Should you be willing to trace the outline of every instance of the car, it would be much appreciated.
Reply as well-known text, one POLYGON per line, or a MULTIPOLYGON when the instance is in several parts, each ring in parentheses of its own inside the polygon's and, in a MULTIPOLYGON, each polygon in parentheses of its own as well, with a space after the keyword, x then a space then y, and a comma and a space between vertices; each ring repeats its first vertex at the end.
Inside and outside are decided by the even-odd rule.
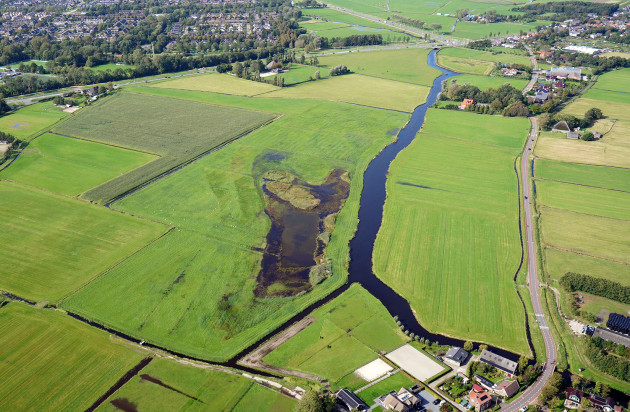
POLYGON ((440 399, 435 399, 433 402, 434 405, 438 405, 441 401, 440 399))
POLYGON ((520 411, 518 412, 524 412, 528 410, 530 408, 526 405, 524 406, 518 410, 520 411))

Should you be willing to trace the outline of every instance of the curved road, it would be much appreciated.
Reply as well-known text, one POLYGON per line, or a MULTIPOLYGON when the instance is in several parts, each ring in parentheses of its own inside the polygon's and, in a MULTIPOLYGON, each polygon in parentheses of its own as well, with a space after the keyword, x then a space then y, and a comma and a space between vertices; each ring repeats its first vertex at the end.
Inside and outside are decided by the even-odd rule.
POLYGON ((536 402, 540 393, 555 369, 556 359, 556 347, 554 339, 550 331, 545 318, 540 301, 539 292, 540 286, 537 274, 536 254, 533 231, 531 205, 529 197, 529 178, 528 161, 529 153, 532 149, 535 137, 538 131, 538 126, 535 118, 529 117, 532 124, 532 129, 528 138, 521 160, 521 187, 523 188, 525 220, 526 224, 526 239, 528 262, 528 282, 535 316, 544 340, 546 355, 546 360, 541 377, 518 398, 502 410, 508 412, 514 412, 525 406, 536 402))

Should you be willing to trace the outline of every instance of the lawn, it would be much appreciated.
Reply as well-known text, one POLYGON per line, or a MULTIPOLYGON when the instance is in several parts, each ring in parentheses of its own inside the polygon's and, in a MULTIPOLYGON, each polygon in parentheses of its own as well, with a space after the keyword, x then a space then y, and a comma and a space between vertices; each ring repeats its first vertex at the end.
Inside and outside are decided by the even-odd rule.
POLYGON ((98 202, 105 202, 153 178, 222 144, 227 141, 272 119, 273 114, 204 104, 190 101, 132 93, 121 93, 103 100, 56 126, 53 130, 60 134, 83 138, 161 155, 158 159, 107 182, 85 193, 83 197, 98 202))
POLYGON ((3 274, 0 278, 0 288, 20 296, 34 300, 56 301, 136 251, 166 231, 166 226, 51 194, 15 183, 0 181, 0 212, 3 217, 0 227, 0 242, 3 246, 3 274))
MULTIPOLYGON (((21 62, 24 66, 30 65, 34 63, 38 66, 44 67, 45 68, 47 61, 39 60, 28 60, 21 62)), ((16 69, 19 67, 20 63, 19 61, 18 63, 14 63, 6 66, 7 67, 16 69)))
POLYGON ((13 164, 0 172, 0 179, 7 179, 36 186, 44 189, 71 196, 78 195, 91 188, 125 173, 150 161, 155 159, 155 156, 145 153, 133 151, 82 140, 46 133, 33 140, 13 164))
POLYGON ((200 91, 229 94, 227 95, 250 96, 275 90, 278 88, 269 84, 242 79, 230 74, 208 73, 197 75, 180 77, 153 84, 152 87, 200 91))
POLYGON ((486 90, 490 88, 496 89, 507 83, 518 89, 523 89, 527 84, 529 80, 511 78, 509 77, 495 77, 466 74, 462 74, 452 79, 451 81, 461 85, 468 84, 473 85, 482 90, 486 90))
POLYGON ((429 88, 422 86, 355 74, 350 74, 302 84, 292 87, 286 87, 265 95, 265 97, 300 99, 313 99, 328 100, 407 112, 412 112, 414 108, 424 102, 428 94, 429 88))
MULTIPOLYGON (((621 303, 613 300, 580 292, 583 297, 584 304, 581 305, 581 309, 590 313, 596 316, 603 311, 602 315, 607 314, 607 312, 613 312, 627 315, 630 314, 630 305, 621 303)), ((607 320, 607 316, 600 318, 603 322, 604 326, 607 320)))
POLYGON ((0 309, 0 360, 3 366, 0 374, 3 383, 0 387, 0 410, 85 410, 121 377, 141 360, 144 355, 129 348, 113 342, 106 333, 81 323, 57 311, 46 309, 36 309, 20 303, 11 303, 0 309))
POLYGON ((427 86, 431 86, 434 78, 440 74, 438 70, 429 67, 427 63, 428 50, 420 49, 401 49, 402 50, 363 51, 355 53, 351 53, 323 56, 319 57, 319 62, 324 68, 329 69, 340 64, 346 65, 349 69, 355 73, 387 79, 427 86), (396 64, 392 64, 395 60, 396 64))
POLYGON ((402 387, 408 388, 414 385, 416 383, 410 379, 402 372, 399 372, 372 386, 356 394, 368 405, 372 405, 375 399, 392 391, 399 391, 402 387))
POLYGON ((578 184, 626 191, 630 191, 630 170, 621 168, 575 164, 551 161, 544 159, 539 159, 535 161, 535 174, 536 178, 548 179, 578 184))
POLYGON ((593 87, 587 91, 584 95, 585 98, 597 100, 604 101, 609 104, 614 102, 619 103, 630 104, 630 92, 616 91, 606 90, 599 88, 593 87))
POLYGON ((524 332, 524 313, 516 292, 513 278, 520 262, 521 250, 518 229, 517 177, 514 171, 514 159, 518 156, 529 128, 527 120, 430 109, 422 132, 392 163, 387 184, 388 197, 385 206, 383 223, 375 244, 374 259, 375 273, 410 302, 421 324, 429 330, 463 338, 485 342, 524 354, 529 352, 524 332), (483 312, 484 322, 477 321, 483 312))
POLYGON ((13 135, 22 140, 27 140, 38 132, 49 127, 67 115, 60 107, 56 106, 51 102, 45 102, 43 103, 38 103, 24 107, 15 112, 0 117, 0 130, 13 135))
MULTIPOLYGON (((336 387, 340 380, 379 356, 379 351, 390 351, 404 344, 408 339, 398 328, 396 324, 382 304, 358 284, 353 284, 348 290, 332 301, 314 311, 315 322, 265 357, 265 361, 270 364, 316 374, 329 380, 336 387)), ((365 382, 357 386, 364 386, 365 382)))
POLYGON ((256 383, 252 380, 234 374, 180 364, 170 360, 155 358, 140 374, 134 377, 96 410, 99 411, 120 411, 115 405, 123 399, 134 405, 137 410, 176 410, 199 411, 205 410, 220 411, 248 411, 254 404, 257 411, 292 411, 296 403, 294 400, 256 383))

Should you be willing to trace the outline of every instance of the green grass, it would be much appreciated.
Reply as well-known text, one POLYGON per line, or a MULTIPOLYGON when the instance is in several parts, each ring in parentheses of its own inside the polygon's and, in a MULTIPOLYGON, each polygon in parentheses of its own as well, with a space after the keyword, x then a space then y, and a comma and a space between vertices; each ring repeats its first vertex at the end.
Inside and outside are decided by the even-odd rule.
MULTIPOLYGON (((33 60, 27 60, 22 62, 25 66, 34 63, 38 66, 44 67, 45 68, 47 61, 33 60)), ((15 63, 5 66, 6 67, 17 69, 19 66, 20 62, 16 63, 15 63)))
MULTIPOLYGON (((584 293, 580 293, 583 297, 584 304, 580 308, 596 316, 602 311, 614 312, 627 315, 630 311, 630 305, 622 303, 602 297, 591 295, 584 293)), ((602 320, 605 325, 607 319, 603 318, 602 320)))
POLYGON ((387 186, 388 198, 385 205, 384 218, 375 246, 374 261, 376 274, 409 301, 421 324, 430 330, 467 339, 482 341, 525 354, 529 352, 524 332, 524 312, 514 289, 513 277, 519 263, 521 252, 518 234, 517 180, 513 167, 514 159, 519 153, 529 128, 527 119, 514 119, 430 109, 422 131, 407 149, 398 156, 391 166, 387 186), (484 313, 483 323, 477 321, 479 313, 484 313))
POLYGON ((113 404, 118 399, 125 399, 134 404, 138 410, 180 410, 199 411, 203 410, 224 411, 238 411, 251 409, 254 404, 256 410, 265 411, 291 411, 296 403, 293 399, 288 398, 272 390, 257 384, 252 380, 233 374, 181 364, 171 360, 156 358, 139 375, 134 377, 96 410, 101 411, 119 411, 113 404), (143 374, 160 381, 171 389, 142 378, 143 374))
POLYGON ((61 108, 56 106, 51 102, 44 102, 31 105, 24 107, 15 112, 0 117, 0 130, 13 135, 22 140, 27 140, 33 135, 41 130, 49 127, 69 114, 62 112, 61 108))
MULTIPOLYGON (((270 364, 316 374, 326 378, 335 386, 345 377, 352 374, 356 369, 377 358, 380 350, 390 351, 404 344, 409 339, 400 332, 392 318, 380 302, 370 295, 367 291, 357 284, 353 284, 349 289, 337 298, 314 311, 315 322, 265 357, 265 361, 270 364)), ((363 386, 366 382, 356 385, 363 386)))
POLYGON ((392 391, 398 391, 403 387, 408 388, 416 383, 410 379, 402 372, 399 372, 370 387, 358 393, 357 395, 361 399, 368 405, 373 404, 375 399, 392 391))
POLYGON ((483 24, 472 22, 459 22, 456 27, 455 31, 451 34, 455 37, 465 38, 474 40, 486 38, 491 32, 493 36, 510 34, 519 34, 521 30, 525 33, 535 31, 536 25, 545 25, 546 22, 537 22, 533 24, 501 23, 493 23, 483 24))
POLYGON ((118 69, 125 70, 132 69, 136 66, 132 65, 124 64, 109 63, 107 64, 103 64, 91 67, 90 69, 93 70, 100 71, 104 71, 109 70, 114 71, 118 69))
POLYGON ((451 82, 455 81, 456 83, 461 85, 468 84, 473 85, 482 90, 486 90, 490 88, 496 89, 507 83, 518 89, 522 89, 527 85, 528 81, 523 79, 518 79, 507 77, 495 77, 485 76, 466 74, 462 74, 452 79, 451 82))
POLYGON ((21 154, 18 160, 9 167, 0 172, 0 179, 7 179, 36 186, 44 189, 71 196, 78 195, 91 188, 125 173, 150 161, 156 157, 145 153, 131 151, 92 142, 47 133, 34 140, 21 154))
POLYGON ((83 194, 87 199, 99 202, 105 202, 184 162, 189 160, 271 119, 272 114, 231 108, 201 104, 195 102, 140 94, 122 93, 101 101, 89 109, 82 110, 79 114, 56 126, 54 131, 61 134, 84 138, 161 155, 160 158, 97 187, 83 194))
MULTIPOLYGON (((592 88, 598 89, 609 90, 626 93, 630 93, 630 69, 619 69, 621 70, 616 70, 605 73, 599 76, 596 83, 592 88)), ((626 102, 630 102, 630 96, 626 96, 626 102)))
POLYGON ((593 87, 587 91, 584 95, 584 97, 590 99, 594 99, 607 102, 608 103, 613 103, 611 102, 630 104, 630 92, 621 92, 605 90, 598 88, 593 87))
POLYGON ((165 232, 165 226, 34 189, 19 184, 2 181, 0 185, 0 211, 3 217, 0 227, 0 242, 3 246, 3 274, 0 278, 0 288, 29 299, 56 301, 143 246, 148 242, 165 232))
POLYGON ((556 250, 548 247, 544 252, 545 258, 545 271, 552 279, 559 280, 565 273, 570 272, 582 273, 597 277, 605 278, 614 281, 630 286, 630 265, 610 261, 573 253, 556 250))
POLYGON ((494 53, 464 48, 445 48, 439 52, 439 56, 446 56, 490 62, 505 63, 513 63, 522 64, 528 66, 532 66, 529 57, 510 53, 494 53))
POLYGON ((250 96, 275 90, 278 88, 269 84, 242 79, 230 74, 209 73, 191 76, 181 77, 153 84, 152 87, 210 92, 241 96, 250 96))
POLYGON ((11 303, 0 310, 0 337, 2 370, 0 374, 3 383, 0 387, 0 410, 85 410, 121 377, 141 360, 143 355, 110 340, 107 333, 80 323, 68 316, 53 310, 32 308, 20 303, 11 303))
POLYGON ((630 191, 630 169, 574 164, 550 161, 545 159, 540 159, 535 161, 535 177, 540 178, 554 180, 579 184, 619 190, 630 191))
MULTIPOLYGON (((316 67, 304 65, 296 64, 292 64, 289 70, 281 74, 279 74, 276 76, 284 78, 284 82, 285 86, 303 82, 308 81, 310 78, 315 79, 315 72, 319 71, 321 78, 328 77, 328 71, 324 69, 316 67)), ((274 76, 264 77, 265 80, 272 80, 274 76)))
POLYGON ((485 61, 468 58, 462 58, 439 54, 438 55, 437 61, 440 66, 460 73, 466 73, 485 76, 489 75, 495 67, 493 63, 485 61))

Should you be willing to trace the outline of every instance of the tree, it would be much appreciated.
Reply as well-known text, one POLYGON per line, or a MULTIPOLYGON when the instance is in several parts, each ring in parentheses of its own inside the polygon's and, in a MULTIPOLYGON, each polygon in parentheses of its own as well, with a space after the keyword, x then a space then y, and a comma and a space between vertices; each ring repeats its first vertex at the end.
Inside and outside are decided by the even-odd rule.
POLYGON ((552 119, 551 115, 547 113, 542 113, 538 118, 538 124, 540 129, 543 130, 547 130, 551 128, 552 124, 552 119))
POLYGON ((488 349, 488 345, 484 344, 481 344, 479 347, 479 351, 481 351, 481 352, 488 349))
POLYGON ((512 103, 505 111, 504 116, 513 117, 520 116, 525 117, 529 115, 529 111, 527 107, 520 101, 519 101, 512 103))
POLYGON ((546 403, 560 392, 564 385, 564 381, 562 377, 558 372, 554 372, 550 378, 546 386, 543 388, 539 397, 542 403, 546 403))
POLYGON ((317 80, 321 79, 320 78, 320 72, 318 69, 314 74, 314 78, 317 80))
POLYGON ((65 100, 63 96, 55 96, 53 99, 53 104, 58 105, 63 105, 65 104, 65 100))
POLYGON ((593 133, 589 131, 587 131, 581 135, 581 140, 586 141, 594 141, 595 139, 593 133))
POLYGON ((601 396, 606 397, 608 397, 609 396, 611 392, 611 388, 606 384, 602 384, 601 387, 601 393, 600 391, 601 396))
POLYGON ((463 349, 469 352, 471 352, 472 351, 474 346, 473 347, 473 342, 469 341, 466 341, 463 346, 463 349))
POLYGON ((602 384, 600 381, 597 381, 595 384, 594 391, 595 393, 600 394, 601 394, 602 384))
POLYGON ((341 64, 342 65, 339 65, 330 70, 330 75, 333 76, 341 75, 345 74, 350 73, 350 71, 345 65, 341 64))
POLYGON ((243 67, 241 63, 240 62, 236 62, 233 66, 232 70, 233 74, 237 76, 238 77, 242 77, 243 73, 243 67))
POLYGON ((307 391, 295 408, 295 412, 328 412, 332 411, 334 404, 329 396, 321 395, 317 392, 313 391, 307 391))
POLYGON ((529 360, 526 356, 522 355, 519 357, 518 364, 518 368, 520 373, 522 373, 528 365, 529 361, 529 360))
POLYGON ((583 389, 584 385, 584 380, 579 375, 573 374, 571 376, 571 384, 573 388, 580 389, 580 390, 583 389))
POLYGON ((586 111, 585 115, 585 119, 591 123, 596 120, 601 119, 604 117, 602 111, 598 108, 593 107, 586 111))
POLYGON ((430 25, 430 28, 433 30, 438 31, 442 29, 442 25, 438 23, 434 23, 430 25))
POLYGON ((3 114, 8 112, 12 109, 10 107, 3 98, 0 97, 0 114, 3 114))

